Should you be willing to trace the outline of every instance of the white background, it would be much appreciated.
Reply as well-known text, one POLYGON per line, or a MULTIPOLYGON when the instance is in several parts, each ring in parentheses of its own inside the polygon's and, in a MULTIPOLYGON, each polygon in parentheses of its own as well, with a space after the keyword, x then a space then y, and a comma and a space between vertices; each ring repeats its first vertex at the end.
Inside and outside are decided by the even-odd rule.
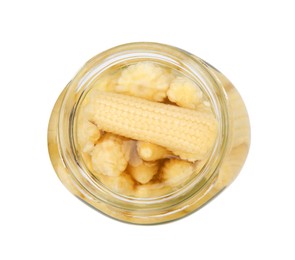
POLYGON ((105 0, 89 1, 6 1, 0 0, 0 75, 1 83, 0 118, 1 122, 0 135, 1 180, 0 195, 0 259, 184 259, 295 259, 295 169, 295 128, 294 124, 295 100, 294 92, 295 50, 295 19, 293 1, 172 1, 151 0, 141 1, 124 0, 120 1, 105 0), (191 52, 204 59, 222 71, 237 87, 246 102, 250 116, 252 129, 252 144, 248 159, 238 179, 222 194, 201 210, 186 218, 169 224, 153 226, 139 226, 121 223, 104 216, 83 204, 66 190, 56 176, 50 162, 47 150, 47 126, 51 110, 60 92, 81 66, 94 55, 116 45, 133 41, 154 41, 174 45, 191 52))

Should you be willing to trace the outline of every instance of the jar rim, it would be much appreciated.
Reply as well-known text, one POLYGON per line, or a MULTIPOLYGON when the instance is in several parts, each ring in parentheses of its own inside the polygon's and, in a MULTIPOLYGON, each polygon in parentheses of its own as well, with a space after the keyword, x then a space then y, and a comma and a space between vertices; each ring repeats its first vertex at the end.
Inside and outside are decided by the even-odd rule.
POLYGON ((163 44, 148 42, 136 42, 117 46, 101 53, 90 59, 80 70, 69 84, 64 97, 59 114, 58 127, 58 138, 60 150, 60 154, 64 163, 69 170, 74 180, 87 196, 92 199, 101 201, 110 205, 115 208, 127 210, 139 209, 146 212, 149 211, 153 214, 159 209, 163 210, 163 204, 167 209, 181 207, 182 203, 204 190, 209 190, 212 186, 228 146, 229 127, 226 95, 222 86, 209 71, 208 66, 211 66, 199 58, 181 49, 163 44), (101 186, 97 186, 97 184, 85 170, 78 158, 74 135, 75 123, 75 116, 81 102, 89 90, 94 75, 98 75, 112 66, 115 66, 123 62, 129 62, 137 59, 149 59, 156 60, 173 64, 186 72, 192 78, 197 81, 208 93, 215 114, 219 124, 218 135, 210 156, 202 170, 195 178, 181 188, 172 193, 159 197, 146 199, 123 196, 101 186), (206 181, 203 183, 199 182, 206 177, 206 181), (144 208, 140 207, 145 204, 144 208))

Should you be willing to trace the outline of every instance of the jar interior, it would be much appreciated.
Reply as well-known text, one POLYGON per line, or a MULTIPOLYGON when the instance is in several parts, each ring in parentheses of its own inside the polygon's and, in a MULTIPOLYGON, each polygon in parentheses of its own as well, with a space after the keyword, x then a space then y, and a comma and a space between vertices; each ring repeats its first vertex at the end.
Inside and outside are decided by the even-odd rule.
POLYGON ((137 54, 137 56, 123 57, 107 64, 94 66, 77 88, 77 102, 72 118, 73 147, 75 158, 80 168, 80 172, 87 180, 87 184, 99 191, 125 201, 153 203, 157 201, 164 201, 173 198, 181 199, 183 193, 186 197, 191 192, 195 192, 203 187, 210 176, 208 176, 213 155, 219 144, 219 132, 203 160, 180 157, 182 156, 163 147, 167 154, 163 153, 162 158, 159 154, 156 160, 147 160, 138 155, 140 149, 139 144, 149 146, 142 140, 138 140, 103 130, 99 129, 95 122, 87 118, 87 114, 91 113, 91 102, 95 102, 95 91, 117 93, 121 95, 134 96, 138 98, 171 106, 180 107, 176 102, 168 98, 167 94, 154 96, 146 82, 155 81, 160 90, 165 89, 164 85, 173 82, 194 85, 199 94, 201 101, 193 108, 186 107, 187 110, 196 110, 201 113, 210 114, 219 122, 218 117, 216 99, 212 94, 212 90, 201 81, 199 77, 195 75, 180 62, 173 60, 166 56, 152 55, 145 56, 137 54), (111 148, 121 152, 119 159, 113 159, 111 148), (111 153, 104 160, 109 162, 109 168, 101 166, 102 159, 107 153, 111 153), (117 167, 123 160, 127 161, 127 166, 123 165, 118 171, 117 167), (142 177, 141 172, 148 172, 149 176, 142 177), (124 151, 129 154, 128 159, 124 158, 124 151), (169 167, 173 170, 169 173, 165 172, 169 167), (148 71, 157 75, 148 75, 148 71), (97 164, 94 156, 99 158, 97 164), (136 87, 132 86, 136 82, 136 87), (105 174, 100 172, 105 170, 105 174), (97 149, 99 145, 101 150, 97 149))

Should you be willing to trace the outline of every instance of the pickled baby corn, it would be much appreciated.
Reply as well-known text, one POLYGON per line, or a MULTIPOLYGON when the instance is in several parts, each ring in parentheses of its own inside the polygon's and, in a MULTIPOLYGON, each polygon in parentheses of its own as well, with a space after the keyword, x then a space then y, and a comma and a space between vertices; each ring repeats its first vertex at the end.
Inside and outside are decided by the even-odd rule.
POLYGON ((157 162, 142 162, 141 164, 135 167, 131 166, 131 164, 128 168, 128 171, 133 178, 138 182, 142 184, 148 183, 154 176, 157 172, 159 167, 159 163, 157 162))
POLYGON ((205 113, 162 103, 154 102, 135 97, 114 93, 110 93, 101 91, 97 91, 91 106, 92 112, 92 116, 91 120, 97 124, 102 130, 127 137, 132 139, 149 142, 162 146, 170 150, 193 154, 196 160, 204 159, 212 147, 217 135, 217 121, 211 113, 205 113))
POLYGON ((146 161, 153 161, 165 158, 172 155, 172 153, 170 152, 165 148, 155 144, 147 142, 142 141, 138 141, 137 144, 137 151, 140 157, 141 158, 146 161))

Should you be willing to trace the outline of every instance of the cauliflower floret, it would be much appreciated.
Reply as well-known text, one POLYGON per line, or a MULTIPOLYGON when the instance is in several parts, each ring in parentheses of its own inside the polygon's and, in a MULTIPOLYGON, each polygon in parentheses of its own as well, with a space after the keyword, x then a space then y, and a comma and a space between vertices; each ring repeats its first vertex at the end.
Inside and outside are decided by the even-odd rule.
POLYGON ((186 161, 175 159, 171 159, 167 161, 166 161, 163 167, 162 168, 162 180, 167 184, 171 186, 175 186, 180 185, 190 177, 193 173, 195 169, 193 164, 186 161))
POLYGON ((138 182, 142 184, 148 183, 154 176, 158 172, 159 164, 158 162, 142 162, 141 164, 135 167, 134 167, 130 165, 129 164, 128 171, 133 178, 138 182))
POLYGON ((170 152, 165 148, 161 146, 151 143, 143 141, 138 141, 137 144, 137 151, 139 155, 143 160, 148 161, 153 161, 165 158, 171 155, 171 152, 170 152))
POLYGON ((115 90, 116 86, 118 83, 118 78, 120 77, 120 73, 118 72, 114 73, 110 73, 102 76, 92 83, 92 88, 95 89, 103 91, 108 91, 110 92, 115 90))
POLYGON ((120 194, 127 195, 132 195, 132 194, 134 190, 134 182, 129 174, 123 173, 121 175, 117 176, 111 176, 113 177, 102 175, 98 176, 98 178, 105 186, 111 190, 120 194))
POLYGON ((191 80, 187 78, 183 77, 177 77, 172 81, 170 86, 167 92, 168 99, 172 102, 176 103, 178 106, 186 108, 194 109, 198 108, 197 107, 202 101, 203 94, 200 88, 191 80))
POLYGON ((101 141, 97 143, 91 153, 92 159, 92 166, 94 170, 105 175, 110 176, 119 176, 126 168, 128 163, 128 159, 127 159, 123 149, 123 139, 117 136, 110 134, 106 134, 101 141))
POLYGON ((93 149, 95 144, 99 139, 101 135, 100 131, 95 124, 84 118, 80 120, 79 120, 78 124, 77 133, 78 143, 80 146, 83 152, 89 152, 93 149))
POLYGON ((129 66, 123 70, 116 87, 117 92, 146 99, 154 101, 163 101, 166 97, 166 92, 170 84, 172 76, 166 70, 155 64, 151 62, 140 62, 129 66))

